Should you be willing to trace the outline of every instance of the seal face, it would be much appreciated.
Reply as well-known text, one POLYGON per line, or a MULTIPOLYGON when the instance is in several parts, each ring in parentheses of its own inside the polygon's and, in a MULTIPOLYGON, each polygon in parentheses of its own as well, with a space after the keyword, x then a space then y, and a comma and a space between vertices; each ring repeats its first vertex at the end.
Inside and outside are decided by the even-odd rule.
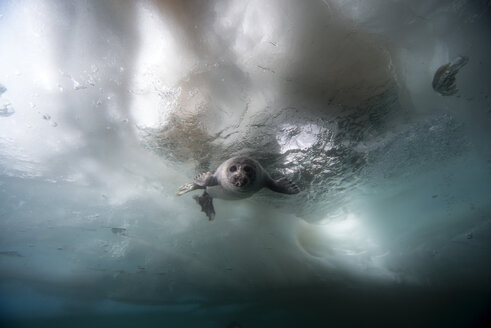
POLYGON ((212 202, 213 198, 218 198, 228 200, 235 200, 249 197, 264 187, 268 188, 273 191, 286 194, 297 194, 300 190, 296 185, 284 177, 274 181, 259 163, 254 159, 247 157, 234 157, 226 161, 219 166, 214 174, 210 172, 203 173, 197 176, 192 183, 186 184, 180 187, 177 193, 178 196, 196 189, 206 189, 201 197, 193 196, 211 221, 215 215, 214 207, 212 202))
POLYGON ((255 181, 256 175, 255 171, 255 167, 244 161, 245 162, 240 162, 232 163, 227 169, 227 177, 228 181, 236 187, 241 188, 247 188, 247 186, 251 184, 255 181))
POLYGON ((247 157, 235 157, 226 161, 219 166, 214 175, 215 175, 220 185, 220 189, 213 186, 207 187, 207 191, 215 198, 228 199, 239 199, 249 197, 264 186, 264 181, 265 172, 261 165, 256 161, 247 157))

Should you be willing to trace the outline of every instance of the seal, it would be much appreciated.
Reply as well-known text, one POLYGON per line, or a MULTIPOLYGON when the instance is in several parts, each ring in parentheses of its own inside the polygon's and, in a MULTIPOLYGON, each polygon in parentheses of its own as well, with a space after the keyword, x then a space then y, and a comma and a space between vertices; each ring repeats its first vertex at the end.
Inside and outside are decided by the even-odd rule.
POLYGON ((295 184, 284 177, 277 180, 272 179, 263 167, 255 160, 251 158, 242 156, 230 158, 221 164, 214 173, 208 172, 199 174, 192 183, 185 184, 178 189, 177 194, 179 196, 191 191, 198 189, 205 189, 204 193, 200 196, 193 197, 201 207, 202 211, 206 214, 210 221, 214 219, 215 213, 213 202, 213 198, 229 200, 237 200, 247 198, 263 188, 268 188, 275 192, 286 194, 296 194, 300 192, 299 188, 295 184))
POLYGON ((456 94, 458 91, 456 84, 456 76, 460 69, 465 66, 469 62, 469 58, 465 56, 459 56, 447 64, 446 64, 439 67, 435 74, 432 82, 432 86, 434 90, 438 93, 443 96, 450 96, 456 94))

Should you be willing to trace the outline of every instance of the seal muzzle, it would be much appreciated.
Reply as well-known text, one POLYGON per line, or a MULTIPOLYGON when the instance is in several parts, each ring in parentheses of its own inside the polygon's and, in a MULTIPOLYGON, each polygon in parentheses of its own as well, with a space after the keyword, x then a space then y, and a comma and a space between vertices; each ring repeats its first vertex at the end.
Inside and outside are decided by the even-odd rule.
POLYGON ((249 183, 249 179, 244 175, 240 174, 236 174, 238 175, 233 175, 231 181, 232 179, 232 184, 237 187, 242 187, 248 184, 249 183))

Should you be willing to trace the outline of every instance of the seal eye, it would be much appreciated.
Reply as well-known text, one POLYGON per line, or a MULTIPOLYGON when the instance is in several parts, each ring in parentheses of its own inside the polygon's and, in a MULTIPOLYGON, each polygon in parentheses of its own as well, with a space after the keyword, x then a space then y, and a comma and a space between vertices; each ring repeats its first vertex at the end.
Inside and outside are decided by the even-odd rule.
POLYGON ((230 167, 229 170, 231 172, 235 172, 237 169, 238 168, 234 165, 230 167))
POLYGON ((245 172, 250 173, 251 171, 251 167, 247 166, 245 166, 244 169, 245 172))

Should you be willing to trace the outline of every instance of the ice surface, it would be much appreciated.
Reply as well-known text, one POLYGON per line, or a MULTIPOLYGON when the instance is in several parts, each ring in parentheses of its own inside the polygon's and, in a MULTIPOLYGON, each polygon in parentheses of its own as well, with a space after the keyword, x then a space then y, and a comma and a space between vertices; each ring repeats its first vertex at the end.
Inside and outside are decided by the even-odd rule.
POLYGON ((5 1, 0 4, 0 120, 0 313, 3 324, 41 326, 90 326, 102 319, 120 325, 225 327, 234 321, 246 327, 294 327, 387 324, 462 326, 490 321, 484 314, 489 309, 491 232, 490 61, 490 4, 485 1, 458 0, 404 1, 358 0, 292 1, 148 1, 125 2, 99 1, 5 1), (212 171, 225 159, 238 155, 254 156, 275 178, 286 176, 303 190, 298 195, 281 195, 265 190, 244 201, 215 201, 216 220, 209 222, 190 195, 176 197, 175 190, 201 172, 212 171), (431 86, 437 68, 462 54, 471 59, 458 74, 459 96, 441 98, 431 86))

